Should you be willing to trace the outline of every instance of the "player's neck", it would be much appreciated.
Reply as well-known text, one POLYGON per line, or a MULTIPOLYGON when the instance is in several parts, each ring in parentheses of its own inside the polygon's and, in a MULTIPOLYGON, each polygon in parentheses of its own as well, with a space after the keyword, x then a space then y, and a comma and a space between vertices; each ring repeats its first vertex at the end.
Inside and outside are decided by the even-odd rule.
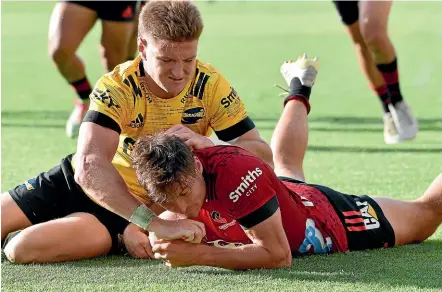
POLYGON ((147 74, 145 74, 144 79, 145 77, 146 84, 148 88, 147 88, 149 92, 145 93, 147 94, 151 93, 152 94, 156 97, 164 99, 170 99, 175 97, 176 96, 165 91, 147 74))

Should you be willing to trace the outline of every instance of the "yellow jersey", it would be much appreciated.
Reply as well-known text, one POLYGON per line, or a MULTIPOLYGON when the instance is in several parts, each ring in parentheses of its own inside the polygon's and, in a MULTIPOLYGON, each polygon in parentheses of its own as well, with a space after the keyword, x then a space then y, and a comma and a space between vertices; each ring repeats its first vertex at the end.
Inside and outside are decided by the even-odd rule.
POLYGON ((144 203, 148 203, 145 191, 137 180, 130 155, 134 144, 138 137, 150 134, 154 134, 160 130, 165 130, 176 124, 182 124, 199 134, 210 136, 213 130, 221 141, 229 141, 234 139, 254 128, 254 123, 248 116, 244 105, 237 93, 225 78, 212 66, 197 60, 194 78, 186 84, 185 88, 178 96, 168 99, 162 99, 151 94, 144 80, 145 73, 141 58, 136 59, 119 65, 111 72, 106 74, 98 80, 90 96, 91 104, 83 122, 91 122, 114 130, 120 134, 118 148, 112 162, 124 180, 131 194, 144 203))

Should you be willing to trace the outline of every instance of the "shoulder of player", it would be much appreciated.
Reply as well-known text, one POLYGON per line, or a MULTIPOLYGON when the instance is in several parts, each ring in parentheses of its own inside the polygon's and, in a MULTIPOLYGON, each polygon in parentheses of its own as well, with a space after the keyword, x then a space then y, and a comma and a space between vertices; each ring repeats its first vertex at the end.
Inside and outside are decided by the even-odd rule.
POLYGON ((222 75, 219 70, 216 69, 212 64, 208 63, 206 63, 198 59, 197 61, 195 79, 195 86, 198 82, 199 77, 200 78, 204 79, 204 77, 207 78, 207 83, 209 84, 213 84, 217 82, 220 78, 222 75))
POLYGON ((210 64, 202 62, 201 60, 197 60, 196 73, 193 81, 191 87, 190 93, 194 96, 199 98, 205 102, 211 102, 216 96, 221 97, 220 93, 226 91, 230 90, 230 86, 220 71, 210 64))
POLYGON ((199 59, 197 59, 196 67, 199 72, 203 72, 210 75, 211 74, 215 75, 219 74, 219 72, 212 64, 208 63, 205 62, 199 59))
POLYGON ((225 172, 230 175, 235 175, 238 171, 241 172, 241 170, 256 165, 264 165, 265 163, 261 160, 252 154, 245 150, 239 147, 235 146, 228 146, 222 145, 195 151, 196 156, 200 159, 205 167, 209 167, 208 171, 214 173, 220 174, 225 172))
POLYGON ((248 196, 257 189, 257 184, 263 184, 262 177, 268 177, 269 173, 269 169, 261 160, 238 147, 226 147, 220 148, 217 152, 218 156, 214 155, 214 161, 210 161, 210 172, 206 174, 209 182, 209 187, 212 191, 212 197, 208 197, 208 200, 218 200, 223 204, 229 208, 231 207, 244 195, 248 196))
POLYGON ((124 63, 118 65, 110 72, 105 74, 100 80, 105 86, 115 90, 128 97, 130 97, 130 101, 134 95, 141 97, 142 95, 141 87, 139 78, 140 74, 139 63, 137 59, 133 61, 128 61, 124 63))
POLYGON ((136 60, 130 61, 125 62, 118 65, 110 72, 103 76, 112 81, 117 85, 126 90, 130 90, 130 78, 137 84, 141 83, 140 82, 138 77, 141 75, 139 66, 139 62, 138 57, 136 60))

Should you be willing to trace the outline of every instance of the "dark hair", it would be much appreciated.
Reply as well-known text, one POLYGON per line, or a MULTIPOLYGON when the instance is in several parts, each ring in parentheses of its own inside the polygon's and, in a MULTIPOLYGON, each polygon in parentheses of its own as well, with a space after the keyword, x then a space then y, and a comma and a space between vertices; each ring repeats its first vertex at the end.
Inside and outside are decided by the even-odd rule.
POLYGON ((135 144, 131 154, 138 181, 147 192, 149 199, 158 204, 174 202, 179 194, 175 191, 177 187, 184 189, 191 187, 196 177, 195 161, 191 149, 181 140, 177 136, 165 135, 163 131, 155 135, 151 135, 140 137, 135 144))
POLYGON ((199 9, 193 2, 184 0, 167 1, 151 0, 144 5, 141 11, 139 18, 138 31, 140 36, 148 35, 156 39, 178 42, 182 41, 195 40, 199 39, 203 29, 203 21, 199 9))

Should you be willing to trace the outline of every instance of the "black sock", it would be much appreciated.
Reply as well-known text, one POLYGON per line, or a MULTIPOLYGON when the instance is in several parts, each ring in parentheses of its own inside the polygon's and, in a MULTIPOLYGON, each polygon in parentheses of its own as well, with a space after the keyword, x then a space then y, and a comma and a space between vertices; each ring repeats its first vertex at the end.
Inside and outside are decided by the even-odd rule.
POLYGON ((1 241, 1 245, 2 251, 6 246, 12 239, 13 238, 19 234, 22 230, 17 230, 19 231, 16 231, 9 233, 3 241, 1 241))
POLYGON ((309 99, 311 92, 311 87, 306 86, 302 85, 302 84, 299 78, 296 77, 291 80, 289 92, 289 96, 294 96, 300 94, 307 98, 309 101, 309 99))
POLYGON ((307 110, 307 115, 310 111, 311 107, 309 102, 309 98, 311 93, 311 87, 306 86, 302 85, 302 84, 299 78, 295 77, 291 80, 290 86, 289 93, 287 97, 285 98, 284 103, 284 107, 289 101, 293 100, 297 100, 302 102, 306 108, 307 110))
POLYGON ((75 81, 70 83, 76 92, 78 96, 81 100, 88 100, 90 95, 92 91, 90 84, 87 78, 86 77, 82 79, 77 81, 75 81))
POLYGON ((390 94, 391 99, 391 103, 394 105, 398 102, 403 100, 400 90, 399 78, 397 62, 397 58, 388 64, 377 64, 377 68, 381 73, 387 85, 388 90, 390 94))

